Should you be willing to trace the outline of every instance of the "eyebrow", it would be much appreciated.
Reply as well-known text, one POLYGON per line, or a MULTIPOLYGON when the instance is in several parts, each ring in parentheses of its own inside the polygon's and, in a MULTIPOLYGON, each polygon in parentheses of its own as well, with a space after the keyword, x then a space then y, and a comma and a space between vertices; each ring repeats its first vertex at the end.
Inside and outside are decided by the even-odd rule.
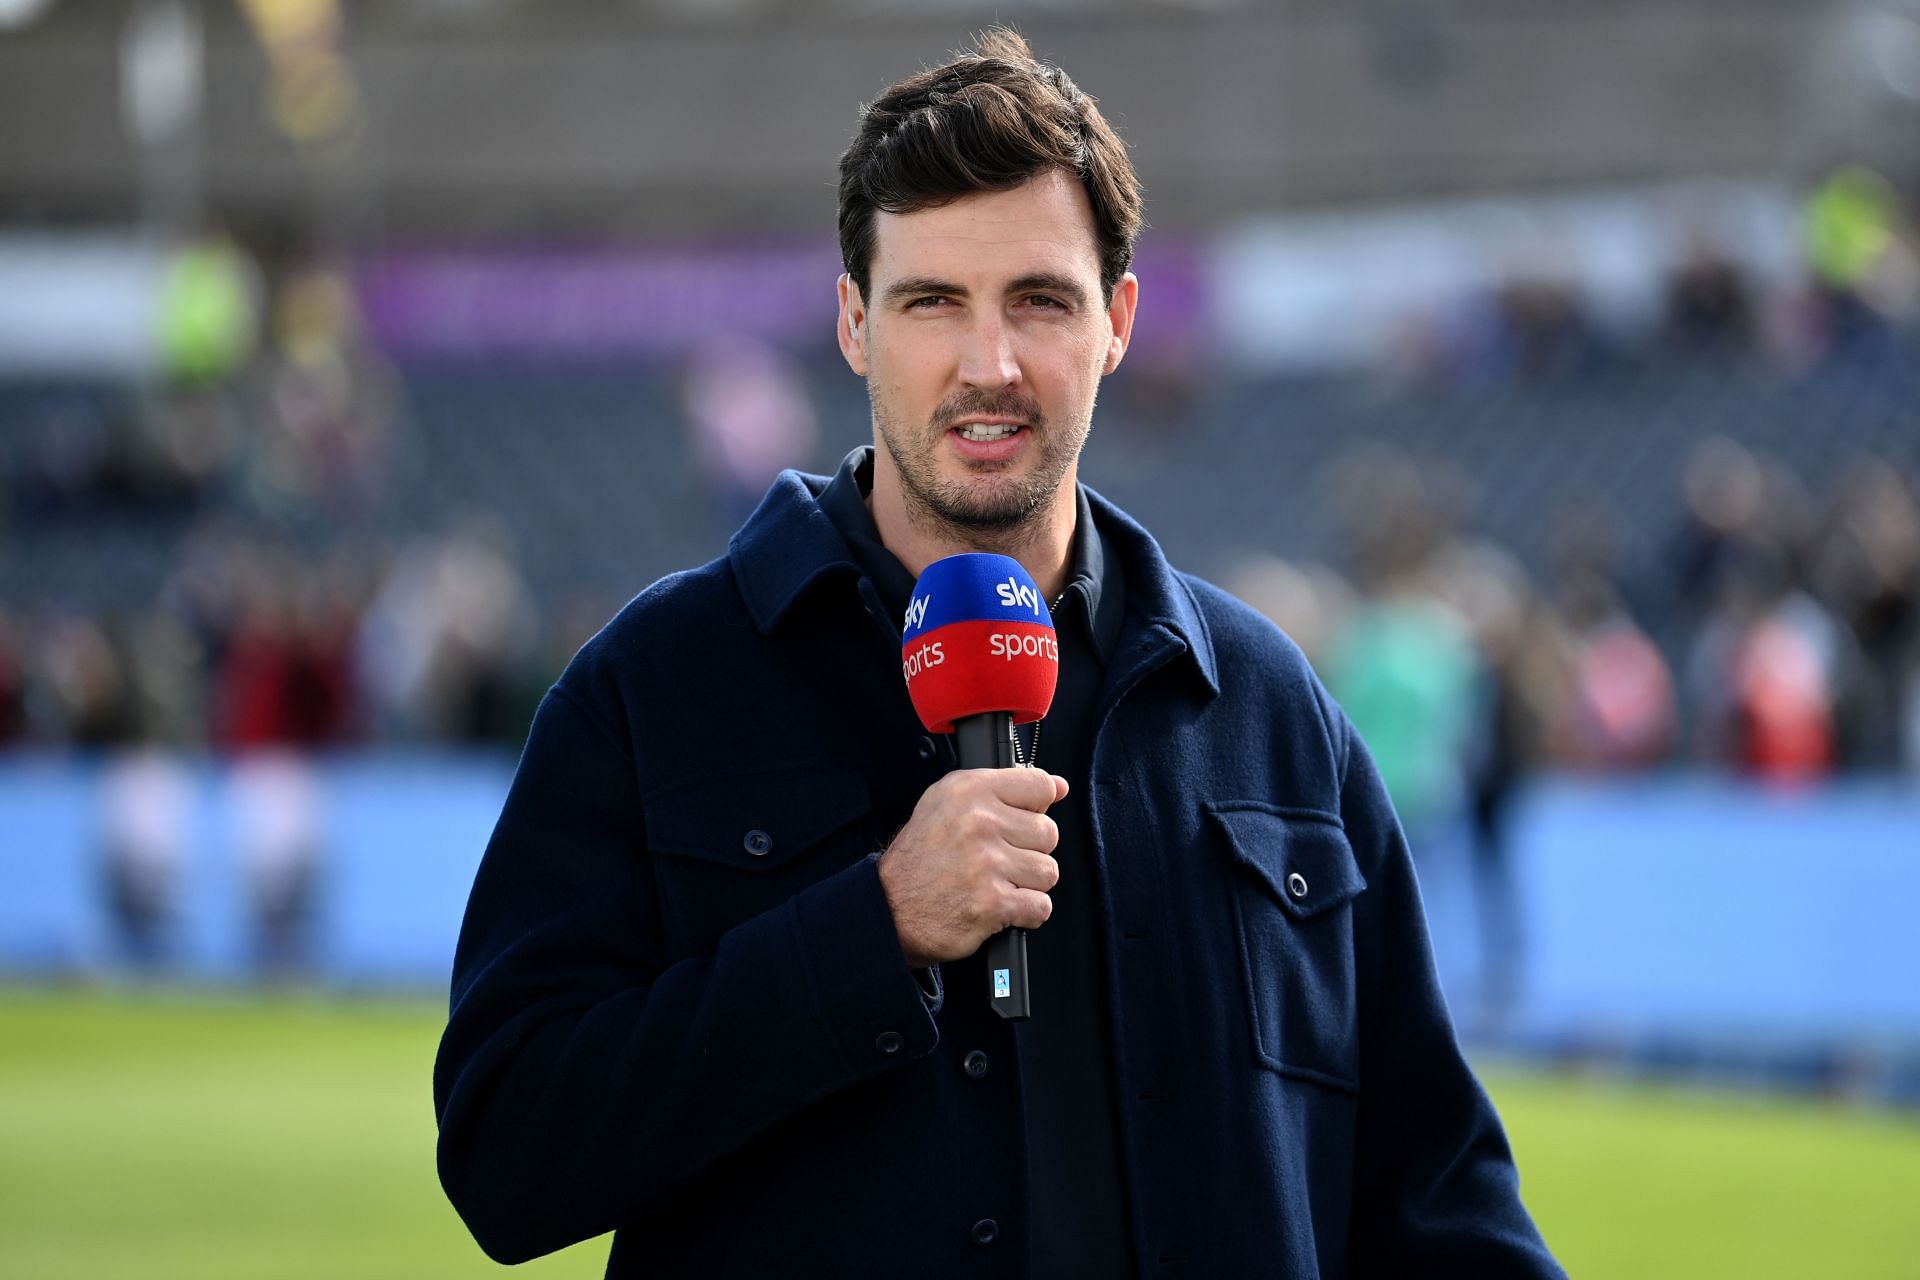
MULTIPOLYGON (((1023 276, 1011 282, 1005 291, 1009 296, 1037 292, 1058 294, 1076 308, 1085 305, 1087 295, 1081 285, 1070 277, 1053 273, 1041 272, 1023 276)), ((883 299, 890 304, 928 295, 937 295, 965 298, 970 293, 963 285, 935 277, 921 276, 904 278, 891 284, 884 290, 883 299)))
POLYGON ((904 278, 888 286, 884 292, 884 300, 890 303, 903 301, 913 297, 933 295, 965 296, 967 292, 965 288, 953 282, 927 276, 904 278))
POLYGON ((1012 282, 1008 290, 1009 294, 1040 293, 1058 294, 1077 309, 1085 305, 1087 296, 1080 284, 1070 277, 1044 272, 1024 276, 1012 282))

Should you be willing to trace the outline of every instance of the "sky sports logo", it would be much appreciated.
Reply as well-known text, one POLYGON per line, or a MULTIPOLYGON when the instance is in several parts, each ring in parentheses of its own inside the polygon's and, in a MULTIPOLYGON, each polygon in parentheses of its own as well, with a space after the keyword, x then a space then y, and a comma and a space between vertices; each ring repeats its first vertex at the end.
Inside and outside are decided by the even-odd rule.
POLYGON ((1021 584, 1011 576, 1006 582, 997 584, 995 589, 1003 608, 1026 608, 1037 617, 1040 613, 1040 601, 1037 591, 1034 587, 1021 584))
POLYGON ((939 640, 910 650, 903 659, 903 669, 904 675, 909 684, 924 670, 945 664, 946 658, 943 645, 939 640))
POLYGON ((924 622, 931 602, 931 592, 928 595, 912 598, 906 610, 904 618, 904 629, 910 631, 924 622))
POLYGON ((1051 633, 1036 634, 995 633, 989 637, 989 651, 991 655, 1010 662, 1022 658, 1040 658, 1057 663, 1059 659, 1057 642, 1051 633))

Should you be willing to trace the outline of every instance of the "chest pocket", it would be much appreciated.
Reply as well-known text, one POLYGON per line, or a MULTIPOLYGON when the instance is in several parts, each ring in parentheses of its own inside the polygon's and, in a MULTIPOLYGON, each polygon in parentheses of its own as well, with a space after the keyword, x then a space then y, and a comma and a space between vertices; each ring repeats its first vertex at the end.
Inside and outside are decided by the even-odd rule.
POLYGON ((810 764, 703 779, 658 790, 644 799, 648 849, 652 852, 666 935, 677 955, 712 955, 725 931, 786 901, 803 889, 864 857, 871 798, 861 775, 841 765, 810 764))
POLYGON ((1268 1069, 1350 1091, 1358 1087, 1357 1023, 1351 903, 1365 885, 1344 832, 1333 820, 1280 812, 1251 801, 1208 806, 1235 863, 1233 901, 1242 955, 1247 1010, 1257 1062, 1268 1069))

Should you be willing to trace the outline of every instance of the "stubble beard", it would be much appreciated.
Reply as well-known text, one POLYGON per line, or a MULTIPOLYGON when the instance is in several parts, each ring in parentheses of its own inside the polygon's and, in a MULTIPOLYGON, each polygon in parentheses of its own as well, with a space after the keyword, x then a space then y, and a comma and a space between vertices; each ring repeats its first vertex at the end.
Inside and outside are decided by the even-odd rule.
POLYGON ((1041 415, 1038 405, 1024 396, 963 393, 941 404, 924 428, 908 428, 891 416, 869 384, 870 400, 876 430, 900 478, 908 520, 928 535, 985 550, 1009 554, 1040 541, 1051 528, 1054 498, 1091 432, 1091 406, 1086 420, 1055 431, 1041 415), (969 480, 954 480, 941 477, 938 454, 955 420, 968 415, 1019 417, 1032 437, 1033 465, 1023 474, 1005 474, 987 468, 1012 464, 981 464, 969 480))

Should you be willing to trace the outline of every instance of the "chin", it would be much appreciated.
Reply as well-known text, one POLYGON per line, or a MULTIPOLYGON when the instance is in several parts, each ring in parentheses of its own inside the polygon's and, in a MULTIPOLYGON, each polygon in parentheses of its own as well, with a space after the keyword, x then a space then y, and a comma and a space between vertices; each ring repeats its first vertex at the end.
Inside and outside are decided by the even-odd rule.
POLYGON ((1027 523, 1047 508, 1049 494, 1034 495, 1030 486, 1020 482, 1021 478, 1008 476, 1003 480, 981 483, 979 478, 952 484, 935 504, 936 513, 953 524, 988 531, 1005 531, 1027 523))

